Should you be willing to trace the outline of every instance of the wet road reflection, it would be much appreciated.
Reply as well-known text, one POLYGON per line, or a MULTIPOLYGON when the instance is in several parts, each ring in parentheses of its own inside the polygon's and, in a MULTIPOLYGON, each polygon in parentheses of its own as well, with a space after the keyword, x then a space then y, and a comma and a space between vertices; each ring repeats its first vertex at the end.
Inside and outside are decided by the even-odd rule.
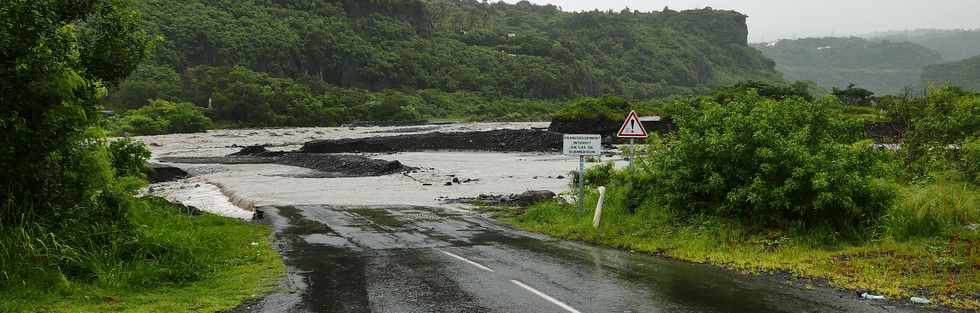
POLYGON ((271 295, 238 311, 247 312, 788 312, 902 312, 903 308, 889 308, 858 300, 831 290, 805 290, 766 279, 743 275, 707 266, 553 240, 547 237, 514 230, 474 214, 424 207, 363 207, 353 208, 307 205, 300 206, 264 207, 267 222, 275 226, 278 246, 289 269, 288 291, 271 295))

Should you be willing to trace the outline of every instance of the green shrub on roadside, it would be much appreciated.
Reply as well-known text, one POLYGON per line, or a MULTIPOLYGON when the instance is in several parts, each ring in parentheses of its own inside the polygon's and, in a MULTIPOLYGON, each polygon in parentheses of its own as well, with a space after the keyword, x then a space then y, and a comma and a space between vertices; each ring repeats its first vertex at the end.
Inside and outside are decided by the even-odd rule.
POLYGON ((211 119, 206 116, 203 110, 190 103, 180 103, 161 100, 152 100, 150 104, 139 109, 127 112, 113 124, 117 133, 136 135, 156 135, 172 133, 186 133, 203 132, 210 128, 212 124, 211 119))
POLYGON ((655 197, 668 209, 689 214, 700 214, 736 218, 763 227, 796 227, 805 229, 829 227, 837 231, 857 231, 870 224, 890 205, 895 193, 887 184, 877 179, 885 174, 886 156, 874 148, 871 141, 859 141, 860 126, 839 120, 828 114, 828 102, 808 102, 798 97, 776 102, 749 92, 733 98, 726 103, 719 103, 707 97, 694 101, 692 108, 675 117, 681 131, 676 138, 670 138, 656 147, 650 157, 641 162, 643 175, 634 175, 636 183, 628 182, 638 198, 655 197))
POLYGON ((980 137, 976 137, 965 142, 961 149, 962 156, 960 162, 962 170, 969 180, 970 180, 975 184, 980 185, 980 137))
POLYGON ((920 101, 915 100, 899 105, 909 111, 897 116, 899 123, 908 125, 899 154, 908 175, 914 178, 927 178, 932 173, 955 169, 957 163, 964 164, 963 169, 969 171, 971 167, 964 158, 974 158, 970 151, 972 145, 967 142, 970 138, 980 137, 980 94, 969 92, 956 87, 947 86, 940 88, 930 88, 928 96, 920 101), (962 147, 962 151, 957 151, 956 146, 962 147))
POLYGON ((151 153, 142 142, 138 142, 127 139, 122 139, 111 142, 108 146, 108 150, 112 166, 115 171, 117 177, 126 177, 130 176, 141 177, 146 173, 148 169, 146 161, 151 157, 151 153))

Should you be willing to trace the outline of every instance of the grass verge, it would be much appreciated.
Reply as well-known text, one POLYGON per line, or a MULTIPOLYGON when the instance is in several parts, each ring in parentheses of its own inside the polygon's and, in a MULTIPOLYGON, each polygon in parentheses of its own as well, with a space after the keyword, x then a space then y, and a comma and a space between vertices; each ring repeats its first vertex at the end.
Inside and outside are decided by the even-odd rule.
MULTIPOLYGON (((882 228, 876 238, 860 242, 842 242, 832 233, 796 233, 776 231, 747 231, 751 227, 736 221, 713 217, 693 217, 679 218, 659 208, 641 208, 634 215, 612 205, 605 208, 601 226, 597 230, 592 227, 592 211, 577 215, 575 205, 547 203, 531 207, 523 214, 499 217, 504 221, 525 230, 543 233, 563 239, 580 241, 638 252, 656 254, 687 261, 713 264, 748 273, 787 272, 799 278, 827 280, 831 285, 842 288, 864 290, 894 298, 907 299, 912 296, 923 296, 950 307, 965 309, 980 309, 980 234, 962 228, 962 221, 975 222, 980 212, 980 191, 964 183, 941 181, 927 186, 903 187, 899 201, 884 219, 882 228)), ((597 197, 593 192, 588 198, 589 207, 595 207, 597 197)))
POLYGON ((0 285, 0 312, 214 312, 233 308, 247 300, 256 298, 276 289, 285 269, 277 253, 271 247, 271 229, 267 226, 206 214, 191 216, 160 199, 136 199, 131 207, 129 217, 137 235, 121 243, 103 244, 100 249, 71 251, 76 264, 44 275, 58 278, 10 277, 0 285))

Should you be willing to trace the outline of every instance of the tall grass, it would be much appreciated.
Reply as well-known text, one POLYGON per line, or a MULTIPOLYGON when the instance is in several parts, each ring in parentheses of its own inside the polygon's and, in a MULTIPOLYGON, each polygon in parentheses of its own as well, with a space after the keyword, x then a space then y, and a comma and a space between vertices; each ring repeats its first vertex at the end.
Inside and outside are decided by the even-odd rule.
POLYGON ((269 262, 261 252, 269 249, 264 244, 269 234, 266 227, 211 215, 190 216, 184 209, 157 198, 133 199, 128 212, 128 222, 124 225, 107 224, 85 225, 74 228, 68 233, 55 233, 41 225, 25 223, 0 229, 0 311, 34 310, 33 303, 47 295, 69 295, 78 293, 80 288, 97 288, 101 290, 134 291, 165 287, 182 286, 210 278, 215 274, 237 266, 269 262))
POLYGON ((907 240, 920 237, 930 237, 951 236, 962 230, 964 225, 980 222, 980 189, 964 180, 958 172, 947 172, 935 175, 936 181, 920 185, 905 186, 899 195, 899 199, 896 204, 886 212, 882 219, 881 225, 886 235, 898 240, 907 240))

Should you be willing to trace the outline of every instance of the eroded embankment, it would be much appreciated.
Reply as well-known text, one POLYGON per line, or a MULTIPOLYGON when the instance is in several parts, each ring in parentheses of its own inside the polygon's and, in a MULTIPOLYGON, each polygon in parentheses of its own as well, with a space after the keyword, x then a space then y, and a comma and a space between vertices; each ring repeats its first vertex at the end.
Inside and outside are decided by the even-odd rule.
POLYGON ((369 158, 364 156, 352 155, 338 155, 318 153, 284 152, 269 151, 261 146, 245 147, 242 151, 223 157, 176 157, 160 158, 161 161, 173 163, 198 164, 279 164, 306 168, 319 171, 323 177, 350 177, 381 176, 400 173, 413 170, 413 168, 404 165, 398 161, 389 161, 369 158))
POLYGON ((552 152, 561 150, 563 134, 541 130, 495 130, 480 132, 442 132, 366 138, 318 140, 305 143, 299 152, 308 153, 346 153, 411 152, 431 150, 463 150, 505 152, 552 152))

